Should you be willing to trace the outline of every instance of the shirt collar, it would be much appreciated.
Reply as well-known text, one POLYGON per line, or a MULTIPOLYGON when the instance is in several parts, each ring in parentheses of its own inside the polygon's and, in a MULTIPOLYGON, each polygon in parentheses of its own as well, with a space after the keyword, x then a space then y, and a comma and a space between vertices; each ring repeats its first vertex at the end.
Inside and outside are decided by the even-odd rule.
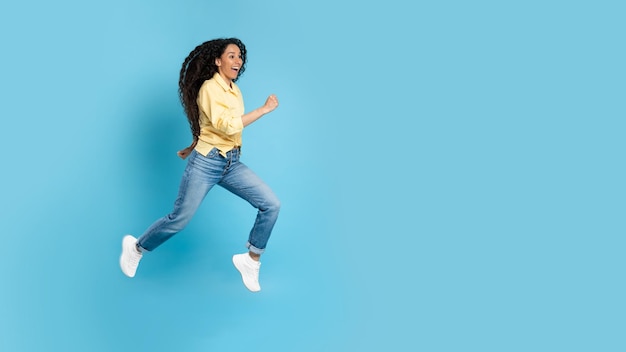
POLYGON ((223 79, 220 75, 220 74, 216 72, 213 77, 216 81, 224 90, 225 91, 230 91, 234 93, 238 93, 237 92, 235 88, 236 86, 234 82, 232 83, 232 87, 229 86, 223 79))

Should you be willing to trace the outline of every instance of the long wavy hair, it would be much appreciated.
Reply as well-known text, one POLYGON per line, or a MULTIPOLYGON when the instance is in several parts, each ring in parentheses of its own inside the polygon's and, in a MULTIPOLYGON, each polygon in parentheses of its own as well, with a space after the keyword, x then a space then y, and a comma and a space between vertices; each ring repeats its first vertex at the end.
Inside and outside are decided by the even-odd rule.
POLYGON ((207 80, 211 79, 218 70, 218 68, 215 63, 216 59, 221 57, 230 43, 238 46, 241 52, 241 58, 243 63, 234 82, 242 75, 245 70, 247 52, 245 46, 242 41, 236 38, 220 38, 207 41, 197 46, 187 57, 184 61, 180 70, 179 85, 179 96, 189 123, 193 137, 193 141, 191 145, 177 153, 181 158, 185 159, 191 152, 197 143, 200 134, 199 115, 199 108, 197 102, 198 93, 203 83, 207 80))

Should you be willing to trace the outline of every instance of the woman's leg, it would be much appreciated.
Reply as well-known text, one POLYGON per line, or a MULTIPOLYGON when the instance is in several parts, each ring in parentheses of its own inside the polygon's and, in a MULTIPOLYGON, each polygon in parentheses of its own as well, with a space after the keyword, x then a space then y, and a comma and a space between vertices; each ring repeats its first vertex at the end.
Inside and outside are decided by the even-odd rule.
POLYGON ((137 241, 138 247, 151 252, 174 235, 184 229, 195 213, 208 192, 221 178, 223 170, 223 159, 220 160, 217 150, 213 150, 205 157, 193 151, 190 156, 180 184, 178 196, 174 204, 173 212, 154 222, 137 241))
POLYGON ((234 255, 232 259, 234 265, 241 274, 244 285, 252 292, 257 292, 261 290, 259 282, 260 256, 264 251, 279 213, 280 203, 277 197, 267 185, 253 172, 245 164, 238 162, 238 152, 235 157, 231 154, 231 164, 219 185, 247 201, 254 207, 258 209, 257 216, 253 227, 250 232, 247 244, 249 252, 234 255))
POLYGON ((252 258, 258 260, 259 256, 264 252, 274 226, 277 220, 280 209, 280 201, 267 184, 262 180, 250 169, 244 163, 237 162, 232 164, 227 173, 218 184, 234 194, 249 202, 254 207, 258 210, 255 222, 250 232, 247 244, 249 250, 252 258))
POLYGON ((151 251, 185 228, 195 213, 208 192, 213 186, 219 182, 228 166, 226 159, 220 156, 218 150, 214 148, 205 157, 193 150, 190 156, 180 184, 178 196, 175 202, 173 211, 169 214, 153 223, 138 240, 129 235, 124 237, 122 243, 122 253, 120 257, 120 265, 124 274, 130 277, 134 277, 136 270, 141 259, 143 250, 151 251))

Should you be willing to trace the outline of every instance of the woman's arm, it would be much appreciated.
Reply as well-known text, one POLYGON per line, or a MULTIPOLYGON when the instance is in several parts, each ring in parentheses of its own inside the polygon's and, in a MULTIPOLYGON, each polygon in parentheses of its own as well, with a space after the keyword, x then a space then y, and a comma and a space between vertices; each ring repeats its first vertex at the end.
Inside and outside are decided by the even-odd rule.
POLYGON ((267 99, 264 105, 252 111, 247 113, 242 116, 242 120, 244 127, 249 125, 260 118, 264 115, 271 112, 278 107, 278 101, 276 95, 272 94, 267 99))

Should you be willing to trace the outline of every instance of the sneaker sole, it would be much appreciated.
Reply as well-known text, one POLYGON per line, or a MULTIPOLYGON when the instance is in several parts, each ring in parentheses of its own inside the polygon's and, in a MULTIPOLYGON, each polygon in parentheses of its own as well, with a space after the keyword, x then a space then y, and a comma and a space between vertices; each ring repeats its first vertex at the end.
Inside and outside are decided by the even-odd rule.
POLYGON ((132 278, 136 275, 135 274, 131 275, 128 273, 126 271, 123 264, 123 257, 125 249, 124 245, 127 237, 130 237, 134 239, 135 238, 129 235, 127 235, 123 238, 122 245, 122 254, 120 255, 120 259, 119 259, 121 271, 122 271, 124 275, 130 278, 132 278))

